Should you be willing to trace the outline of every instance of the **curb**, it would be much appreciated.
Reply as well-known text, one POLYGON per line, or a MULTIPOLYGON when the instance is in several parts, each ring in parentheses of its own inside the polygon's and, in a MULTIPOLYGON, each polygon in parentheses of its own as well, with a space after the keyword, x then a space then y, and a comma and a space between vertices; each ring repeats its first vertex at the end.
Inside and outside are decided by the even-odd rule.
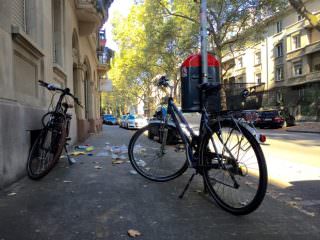
POLYGON ((320 132, 318 131, 304 130, 294 130, 286 129, 287 132, 296 132, 305 133, 320 134, 320 132))

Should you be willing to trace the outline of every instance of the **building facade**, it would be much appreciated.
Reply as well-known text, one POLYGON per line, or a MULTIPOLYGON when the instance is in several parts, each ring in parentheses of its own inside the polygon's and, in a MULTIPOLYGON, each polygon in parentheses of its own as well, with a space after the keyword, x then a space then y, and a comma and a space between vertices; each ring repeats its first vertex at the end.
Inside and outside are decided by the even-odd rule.
MULTIPOLYGON (((261 84, 260 95, 263 101, 259 101, 264 108, 272 107, 283 107, 288 108, 289 112, 298 119, 303 120, 320 120, 320 32, 311 26, 308 21, 298 14, 290 6, 288 9, 265 21, 263 25, 265 29, 265 34, 261 41, 247 48, 243 52, 238 52, 223 59, 223 63, 233 67, 226 74, 224 78, 224 82, 247 83, 261 84)), ((316 15, 320 15, 320 1, 316 0, 304 1, 307 9, 316 15)))
POLYGON ((25 167, 29 149, 31 144, 31 136, 34 130, 41 128, 40 118, 48 109, 52 94, 37 84, 39 80, 70 88, 73 93, 80 99, 84 108, 76 106, 73 110, 73 119, 71 125, 71 136, 74 142, 85 140, 88 135, 101 130, 99 83, 100 75, 104 73, 98 70, 100 65, 96 50, 99 43, 98 38, 98 30, 107 19, 108 15, 108 9, 113 0, 1 0, 0 5, 0 188, 25 175, 25 167))

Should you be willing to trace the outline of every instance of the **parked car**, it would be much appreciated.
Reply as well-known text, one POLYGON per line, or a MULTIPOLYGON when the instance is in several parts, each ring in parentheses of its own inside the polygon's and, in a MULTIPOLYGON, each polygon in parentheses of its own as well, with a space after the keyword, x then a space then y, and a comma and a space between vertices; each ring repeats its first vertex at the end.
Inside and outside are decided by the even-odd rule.
POLYGON ((268 127, 269 128, 282 128, 284 124, 285 120, 283 116, 282 115, 281 111, 277 110, 266 110, 262 111, 259 111, 258 114, 259 115, 255 122, 255 126, 262 128, 268 127))
MULTIPOLYGON (((167 140, 167 144, 171 145, 180 143, 181 139, 175 127, 175 124, 170 118, 168 124, 170 126, 168 131, 167 140)), ((159 106, 156 110, 154 116, 153 114, 153 118, 149 119, 149 123, 160 123, 164 121, 167 112, 165 108, 161 106, 159 106)), ((158 126, 154 126, 152 129, 151 127, 148 133, 148 138, 160 142, 162 141, 162 135, 161 131, 158 126)))
POLYGON ((135 115, 129 114, 131 115, 128 115, 125 121, 125 128, 130 129, 136 129, 141 128, 147 125, 148 123, 147 119, 142 116, 135 115))
POLYGON ((119 127, 120 127, 124 128, 126 123, 126 119, 128 115, 122 115, 119 121, 119 127))
MULTIPOLYGON (((169 127, 167 138, 167 144, 171 145, 180 143, 182 141, 179 134, 175 127, 175 125, 170 119, 168 123, 169 127)), ((158 126, 160 125, 157 125, 151 128, 150 129, 148 133, 148 138, 155 141, 162 142, 162 133, 158 126)), ((149 123, 157 123, 164 122, 160 120, 155 118, 153 118, 149 120, 149 123)))
POLYGON ((259 116, 258 111, 256 110, 243 110, 240 117, 244 119, 243 120, 250 124, 255 124, 256 121, 259 116))
POLYGON ((104 114, 103 117, 103 123, 112 125, 116 125, 117 124, 117 120, 113 115, 109 114, 104 114))

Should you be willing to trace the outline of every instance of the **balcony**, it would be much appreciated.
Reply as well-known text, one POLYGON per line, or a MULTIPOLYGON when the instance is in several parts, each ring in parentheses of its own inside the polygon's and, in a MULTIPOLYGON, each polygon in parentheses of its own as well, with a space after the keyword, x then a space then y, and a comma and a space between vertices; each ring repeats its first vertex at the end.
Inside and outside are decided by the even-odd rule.
POLYGON ((110 5, 113 0, 74 0, 75 2, 75 6, 76 14, 79 24, 80 35, 84 36, 89 35, 92 33, 96 32, 99 27, 103 24, 103 22, 107 20, 108 16, 108 9, 110 5))
POLYGON ((317 71, 309 73, 306 77, 306 81, 309 83, 314 82, 320 82, 320 71, 317 71))
POLYGON ((312 53, 320 51, 320 41, 313 43, 307 46, 306 45, 305 52, 307 54, 312 54, 312 53))

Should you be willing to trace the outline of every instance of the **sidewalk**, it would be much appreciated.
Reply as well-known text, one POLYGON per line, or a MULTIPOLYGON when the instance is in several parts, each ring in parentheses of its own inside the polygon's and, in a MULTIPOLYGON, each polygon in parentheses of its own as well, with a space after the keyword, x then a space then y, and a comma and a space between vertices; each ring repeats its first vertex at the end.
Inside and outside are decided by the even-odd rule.
POLYGON ((319 239, 320 229, 320 215, 311 216, 303 213, 290 204, 279 200, 273 196, 277 194, 276 190, 270 186, 267 196, 258 210, 247 216, 238 217, 231 215, 217 207, 210 197, 201 193, 202 183, 200 176, 196 176, 185 196, 181 201, 178 197, 192 173, 191 169, 175 180, 165 183, 150 182, 139 175, 133 174, 131 165, 126 160, 121 164, 112 164, 111 156, 97 158, 96 154, 104 147, 106 142, 116 145, 128 144, 134 131, 125 130, 115 126, 105 126, 103 133, 89 138, 86 143, 93 145, 96 149, 91 156, 84 155, 77 157, 77 163, 69 167, 63 159, 48 175, 40 181, 32 181, 26 178, 0 192, 0 240, 42 240, 47 239, 80 240, 101 239, 114 240, 129 239, 127 232, 130 229, 138 230, 142 235, 136 239, 151 240, 169 240, 182 239, 186 240, 239 239, 253 240, 292 239, 319 239))
POLYGON ((296 126, 288 127, 284 128, 289 132, 296 132, 313 133, 319 133, 320 135, 320 122, 297 122, 297 124, 296 126))

